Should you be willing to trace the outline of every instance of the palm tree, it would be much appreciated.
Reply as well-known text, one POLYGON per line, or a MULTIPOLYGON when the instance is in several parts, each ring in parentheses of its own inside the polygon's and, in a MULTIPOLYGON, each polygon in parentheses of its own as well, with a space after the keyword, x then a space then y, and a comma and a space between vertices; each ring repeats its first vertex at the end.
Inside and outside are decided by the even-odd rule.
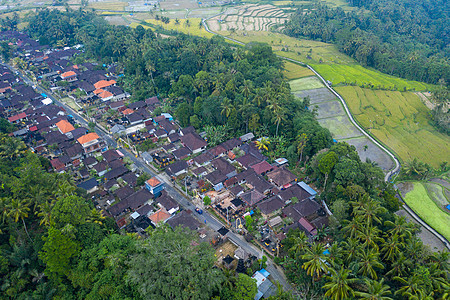
POLYGON ((231 100, 228 98, 224 98, 221 105, 222 109, 221 114, 224 115, 228 118, 231 112, 232 112, 233 106, 231 100))
POLYGON ((253 84, 251 80, 244 80, 243 84, 240 88, 241 93, 243 94, 245 98, 248 98, 251 92, 252 87, 253 89, 253 84))
POLYGON ((384 283, 384 279, 378 282, 379 281, 370 280, 366 279, 365 282, 367 288, 367 292, 363 292, 357 291, 355 292, 356 296, 360 297, 360 299, 379 300, 393 300, 391 299, 393 298, 386 296, 391 294, 391 292, 388 285, 382 284, 384 283))
POLYGON ((380 205, 380 203, 370 198, 368 194, 367 194, 362 197, 366 198, 365 205, 359 208, 354 211, 355 214, 361 216, 363 220, 365 220, 367 225, 372 225, 373 220, 377 223, 381 224, 381 219, 376 215, 378 215, 386 211, 386 209, 380 205))
POLYGON ((359 217, 355 217, 350 220, 351 221, 344 220, 346 224, 343 228, 345 234, 351 238, 356 237, 358 232, 361 230, 362 230, 361 218, 359 217))
POLYGON ((51 214, 55 201, 48 202, 47 200, 42 203, 38 205, 39 211, 34 212, 37 216, 41 218, 40 225, 50 226, 52 223, 52 219, 51 214))
POLYGON ((450 259, 450 253, 446 251, 438 251, 440 252, 435 252, 430 256, 431 260, 435 262, 438 265, 439 269, 443 271, 444 272, 448 272, 450 271, 450 267, 449 263, 450 259))
POLYGON ((103 215, 103 211, 102 210, 98 210, 94 208, 91 211, 90 217, 89 215, 87 218, 87 222, 99 224, 99 225, 103 225, 103 221, 107 218, 103 215))
POLYGON ((386 240, 382 249, 381 250, 382 253, 384 253, 384 259, 386 259, 392 262, 396 260, 396 258, 400 252, 400 247, 405 245, 400 241, 399 240, 399 236, 396 234, 394 234, 389 236, 387 240, 386 240))
POLYGON ((345 250, 344 254, 345 258, 345 261, 348 263, 354 260, 357 256, 360 250, 360 241, 354 238, 348 238, 347 240, 342 242, 342 246, 343 246, 345 250))
POLYGON ((277 126, 276 129, 276 136, 278 136, 279 125, 280 125, 282 121, 286 120, 286 116, 285 111, 284 109, 279 109, 275 111, 274 110, 274 115, 272 119, 277 126))
POLYGON ((26 151, 26 147, 24 143, 21 140, 13 138, 8 137, 6 138, 2 138, 0 141, 0 155, 3 156, 8 157, 11 161, 15 159, 17 157, 21 155, 26 151))
POLYGON ((29 239, 33 242, 28 232, 24 218, 28 218, 28 213, 30 210, 29 206, 30 204, 25 200, 20 200, 16 198, 10 198, 10 203, 6 205, 7 212, 7 216, 12 218, 16 223, 21 219, 23 223, 24 227, 24 228, 29 239))
POLYGON ((328 263, 327 265, 326 260, 325 247, 321 244, 317 242, 313 243, 311 249, 307 248, 307 252, 300 258, 307 261, 301 267, 306 270, 308 275, 312 276, 313 282, 315 277, 319 278, 322 274, 328 272, 329 268, 328 263))
POLYGON ((381 232, 377 227, 367 226, 357 232, 357 236, 360 240, 364 241, 363 246, 364 247, 368 248, 369 246, 373 247, 378 250, 378 246, 377 242, 381 242, 384 240, 383 239, 379 237, 380 231, 381 232))
POLYGON ((308 244, 308 238, 305 233, 304 231, 300 231, 300 233, 294 237, 293 236, 294 245, 288 250, 295 252, 296 255, 303 252, 308 244))
POLYGON ((256 141, 256 145, 259 150, 263 150, 263 149, 267 151, 268 149, 268 145, 270 144, 270 140, 266 137, 261 137, 260 139, 256 141))
POLYGON ((393 278, 394 280, 399 281, 402 285, 396 292, 395 290, 395 295, 399 294, 405 296, 407 295, 409 298, 415 295, 417 295, 419 290, 421 290, 422 286, 422 282, 418 276, 411 275, 408 279, 407 279, 397 276, 393 278))
POLYGON ((303 133, 297 136, 297 152, 300 158, 299 157, 299 161, 302 161, 303 154, 304 148, 305 148, 308 141, 308 137, 307 134, 303 133))
POLYGON ((414 231, 414 224, 407 221, 405 217, 403 216, 394 215, 395 220, 393 221, 395 222, 389 221, 390 220, 384 222, 384 225, 391 228, 388 232, 393 235, 395 234, 399 236, 399 237, 403 242, 405 237, 411 237, 411 236, 414 231))
POLYGON ((395 261, 393 261, 391 265, 391 269, 385 274, 392 277, 398 276, 400 277, 405 275, 411 265, 411 261, 404 256, 402 252, 401 251, 395 261))
POLYGON ((384 269, 384 267, 379 260, 379 253, 373 249, 368 250, 364 250, 358 253, 357 260, 350 265, 356 269, 358 273, 376 280, 377 278, 377 273, 374 268, 380 269, 384 269))
POLYGON ((349 299, 351 295, 354 296, 354 292, 350 285, 358 280, 355 278, 348 278, 351 274, 350 270, 341 267, 340 272, 333 269, 330 269, 331 276, 326 276, 327 282, 323 287, 326 291, 325 296, 329 297, 335 300, 345 299, 349 299))

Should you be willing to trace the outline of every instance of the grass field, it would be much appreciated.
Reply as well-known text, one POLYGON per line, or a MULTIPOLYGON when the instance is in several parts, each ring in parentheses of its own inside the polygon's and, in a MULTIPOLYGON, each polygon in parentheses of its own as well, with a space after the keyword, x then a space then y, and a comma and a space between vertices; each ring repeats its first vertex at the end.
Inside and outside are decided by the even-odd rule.
POLYGON ((410 90, 425 91, 431 89, 432 85, 427 84, 415 81, 411 81, 384 74, 378 71, 365 68, 363 66, 355 64, 346 65, 338 64, 310 64, 317 71, 326 79, 330 81, 335 85, 341 83, 355 83, 359 86, 367 86, 371 85, 377 88, 382 88, 399 90, 403 90, 405 89, 410 90))
POLYGON ((414 182, 414 189, 405 194, 404 200, 425 222, 431 226, 445 237, 450 240, 450 215, 439 208, 436 204, 431 198, 423 184, 419 182, 414 182))
MULTIPOLYGON (((146 23, 156 26, 160 26, 167 30, 172 30, 180 32, 187 34, 200 36, 203 37, 210 38, 214 35, 208 32, 202 27, 200 29, 198 25, 201 20, 200 18, 188 18, 190 26, 186 26, 186 19, 179 19, 179 24, 175 24, 175 20, 170 20, 170 24, 165 24, 158 20, 152 19, 145 20, 146 23)), ((150 26, 146 26, 135 22, 130 24, 130 27, 134 28, 141 25, 145 28, 151 28, 150 26)))
POLYGON ((284 65, 285 70, 283 72, 288 80, 296 79, 311 76, 315 75, 312 71, 305 67, 296 64, 291 62, 286 61, 285 60, 284 65))
POLYGON ((249 31, 241 32, 239 31, 233 34, 227 33, 230 37, 245 43, 256 41, 263 42, 269 44, 276 53, 281 56, 293 59, 309 64, 327 80, 330 80, 335 85, 342 83, 350 83, 354 82, 360 85, 370 85, 392 89, 402 90, 405 88, 409 90, 423 91, 433 89, 433 85, 426 84, 419 82, 406 80, 385 74, 378 71, 362 67, 354 60, 348 56, 342 53, 333 45, 315 41, 299 39, 288 37, 282 34, 270 32, 260 32, 249 31))
POLYGON ((429 109, 422 103, 418 96, 411 92, 388 91, 364 89, 357 87, 347 86, 345 87, 337 87, 336 90, 346 101, 352 113, 359 123, 390 148, 404 161, 409 161, 416 158, 437 168, 442 161, 449 161, 448 149, 450 149, 450 137, 437 131, 430 123, 429 109))
POLYGON ((290 81, 289 83, 291 88, 291 91, 294 92, 305 90, 316 89, 324 87, 322 83, 317 77, 313 76, 309 76, 311 77, 306 77, 290 81))
POLYGON ((91 8, 97 10, 117 11, 124 11, 126 6, 129 4, 126 2, 116 1, 112 1, 110 2, 90 2, 88 6, 88 8, 91 8))

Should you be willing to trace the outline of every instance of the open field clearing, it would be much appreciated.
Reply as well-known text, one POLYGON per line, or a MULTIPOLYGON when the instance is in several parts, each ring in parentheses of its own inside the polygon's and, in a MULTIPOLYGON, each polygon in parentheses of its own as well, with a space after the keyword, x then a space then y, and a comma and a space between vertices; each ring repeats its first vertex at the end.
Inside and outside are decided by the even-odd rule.
POLYGON ((410 90, 425 91, 430 89, 432 85, 427 84, 415 81, 411 81, 384 74, 378 71, 368 69, 356 64, 349 65, 333 64, 312 64, 310 65, 327 80, 331 81, 335 85, 341 83, 355 83, 359 86, 367 86, 371 85, 377 88, 385 88, 389 89, 402 90, 406 89, 410 90))
POLYGON ((403 90, 405 88, 409 90, 424 91, 432 89, 434 85, 425 84, 420 82, 407 80, 385 74, 375 70, 365 68, 358 64, 351 58, 344 54, 339 52, 335 46, 330 44, 314 41, 291 38, 279 33, 246 31, 242 32, 239 31, 234 33, 229 33, 229 37, 245 43, 256 41, 268 43, 276 53, 281 56, 293 59, 309 64, 327 80, 330 80, 335 85, 342 83, 354 83, 367 86, 372 85, 375 87, 403 90))
POLYGON ((335 96, 335 95, 330 92, 327 88, 323 87, 318 89, 305 90, 294 93, 295 96, 302 99, 308 97, 310 98, 310 102, 312 105, 315 104, 322 102, 329 101, 333 101, 338 100, 335 96))
POLYGON ((410 92, 399 92, 364 89, 357 87, 348 86, 346 87, 337 87, 336 90, 346 101, 353 115, 363 127, 367 128, 371 133, 394 151, 402 161, 409 161, 416 158, 437 168, 442 161, 449 161, 448 149, 450 149, 450 137, 439 132, 430 123, 429 110, 421 101, 418 96, 410 92))
POLYGON ((346 139, 358 137, 362 136, 361 132, 351 123, 347 116, 336 116, 336 117, 320 119, 318 120, 320 124, 324 127, 329 129, 333 136, 333 138, 339 141, 346 139))
POLYGON ((299 91, 306 90, 316 89, 324 87, 321 81, 315 76, 309 76, 311 77, 306 77, 290 81, 289 83, 291 88, 291 91, 294 93, 299 91))
POLYGON ((317 118, 318 119, 328 118, 338 116, 345 116, 345 112, 339 100, 333 100, 335 101, 330 101, 318 103, 310 106, 317 108, 318 113, 317 118))
POLYGON ((378 147, 375 143, 365 136, 362 136, 353 138, 345 139, 340 140, 354 146, 360 157, 361 161, 366 161, 368 158, 371 162, 375 162, 382 170, 386 172, 394 168, 395 164, 389 155, 378 147))
POLYGON ((439 184, 432 182, 426 182, 424 184, 430 196, 435 203, 440 207, 445 210, 445 205, 446 207, 449 203, 448 199, 445 194, 444 189, 447 189, 446 188, 439 184))
POLYGON ((291 62, 285 61, 284 64, 284 68, 285 70, 283 72, 288 80, 296 79, 311 76, 315 75, 312 71, 305 67, 296 64, 291 62))
POLYGON ((266 31, 276 24, 283 24, 287 20, 288 16, 283 10, 275 6, 268 4, 264 5, 248 4, 246 5, 240 6, 227 9, 224 13, 208 20, 209 27, 214 31, 229 31, 233 30, 248 31, 266 31))
POLYGON ((422 183, 419 182, 410 183, 408 184, 413 184, 413 188, 404 195, 404 199, 407 204, 414 210, 416 214, 420 216, 425 222, 431 226, 437 231, 442 234, 445 238, 450 239, 450 215, 442 210, 436 204, 431 198, 425 187, 422 183))
POLYGON ((116 11, 125 11, 125 7, 128 6, 128 2, 116 1, 98 1, 96 2, 90 1, 88 7, 97 10, 116 11))
MULTIPOLYGON (((161 21, 153 19, 146 20, 147 23, 152 24, 156 26, 160 26, 167 30, 172 30, 180 32, 187 34, 210 38, 214 35, 206 31, 203 26, 200 29, 199 24, 202 20, 199 18, 190 18, 188 19, 180 19, 178 24, 175 23, 175 20, 171 19, 169 24, 165 24, 161 21), (187 24, 186 20, 189 20, 187 24)), ((132 24, 129 26, 136 26, 140 24, 132 24)))
POLYGON ((120 15, 116 16, 106 16, 105 19, 109 24, 116 25, 128 25, 128 22, 120 15))

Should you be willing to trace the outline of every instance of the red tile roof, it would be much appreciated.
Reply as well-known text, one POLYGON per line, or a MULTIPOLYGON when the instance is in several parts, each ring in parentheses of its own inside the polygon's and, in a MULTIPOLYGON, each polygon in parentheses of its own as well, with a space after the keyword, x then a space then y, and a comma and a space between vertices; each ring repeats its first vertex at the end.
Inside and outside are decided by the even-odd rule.
POLYGON ((58 122, 57 121, 56 125, 60 131, 64 134, 71 131, 75 129, 73 125, 71 124, 66 120, 62 120, 58 122))
POLYGON ((255 164, 251 166, 257 174, 261 174, 271 170, 273 169, 273 166, 271 165, 266 161, 262 161, 262 162, 255 164))
POLYGON ((102 93, 98 95, 99 97, 103 99, 108 98, 113 96, 113 94, 111 92, 107 91, 103 91, 102 93))
POLYGON ((84 135, 77 139, 78 142, 82 145, 91 141, 96 140, 94 139, 99 139, 99 136, 95 133, 89 133, 85 135, 84 135))
POLYGON ((94 85, 96 89, 99 89, 110 86, 116 83, 116 81, 114 80, 106 81, 108 80, 101 80, 94 84, 94 85))
POLYGON ((159 210, 150 216, 149 219, 155 224, 159 224, 157 223, 163 222, 169 218, 170 218, 171 215, 164 209, 159 209, 159 210))
POLYGON ((76 73, 73 71, 70 71, 66 72, 62 74, 61 75, 62 78, 68 78, 66 77, 76 76, 76 73))
POLYGON ((162 183, 155 177, 153 177, 148 180, 147 179, 147 183, 151 186, 154 187, 162 183))
POLYGON ((8 118, 9 123, 10 122, 14 122, 21 119, 26 118, 26 113, 24 112, 21 113, 8 118))
POLYGON ((126 109, 121 112, 125 115, 126 115, 134 113, 135 112, 131 109, 128 108, 126 109))
POLYGON ((105 92, 104 91, 103 89, 97 89, 92 92, 96 95, 103 93, 101 92, 105 92))

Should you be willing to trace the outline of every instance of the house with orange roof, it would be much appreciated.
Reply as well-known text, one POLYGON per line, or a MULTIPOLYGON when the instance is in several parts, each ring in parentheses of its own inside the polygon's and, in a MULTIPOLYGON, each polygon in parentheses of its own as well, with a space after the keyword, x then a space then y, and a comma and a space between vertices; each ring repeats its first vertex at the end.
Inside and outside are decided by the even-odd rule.
POLYGON ((107 146, 104 140, 99 137, 97 133, 89 133, 87 134, 82 136, 77 139, 77 142, 82 146, 84 151, 86 155, 91 154, 91 153, 100 151, 107 146))
POLYGON ((116 84, 116 81, 114 80, 101 80, 97 82, 94 85, 95 88, 97 89, 101 89, 106 87, 111 86, 116 84))
POLYGON ((96 95, 102 94, 101 93, 105 91, 102 89, 97 89, 92 92, 96 95))
POLYGON ((59 130, 62 134, 66 134, 74 130, 75 129, 73 125, 66 120, 61 120, 55 124, 59 130))
POLYGON ((161 180, 156 177, 153 177, 146 181, 145 185, 148 191, 149 190, 155 197, 159 196, 159 195, 164 188, 164 184, 161 180))
POLYGON ((133 113, 135 112, 131 109, 127 108, 121 112, 125 115, 128 115, 133 113))
POLYGON ((164 208, 161 208, 153 214, 149 216, 149 218, 156 227, 158 224, 166 222, 171 216, 171 214, 167 212, 164 208))
POLYGON ((60 75, 61 79, 70 82, 77 80, 77 74, 73 71, 67 71, 69 72, 65 72, 60 75))
POLYGON ((103 101, 107 101, 113 98, 115 96, 110 92, 108 91, 104 91, 98 95, 102 100, 103 101))

